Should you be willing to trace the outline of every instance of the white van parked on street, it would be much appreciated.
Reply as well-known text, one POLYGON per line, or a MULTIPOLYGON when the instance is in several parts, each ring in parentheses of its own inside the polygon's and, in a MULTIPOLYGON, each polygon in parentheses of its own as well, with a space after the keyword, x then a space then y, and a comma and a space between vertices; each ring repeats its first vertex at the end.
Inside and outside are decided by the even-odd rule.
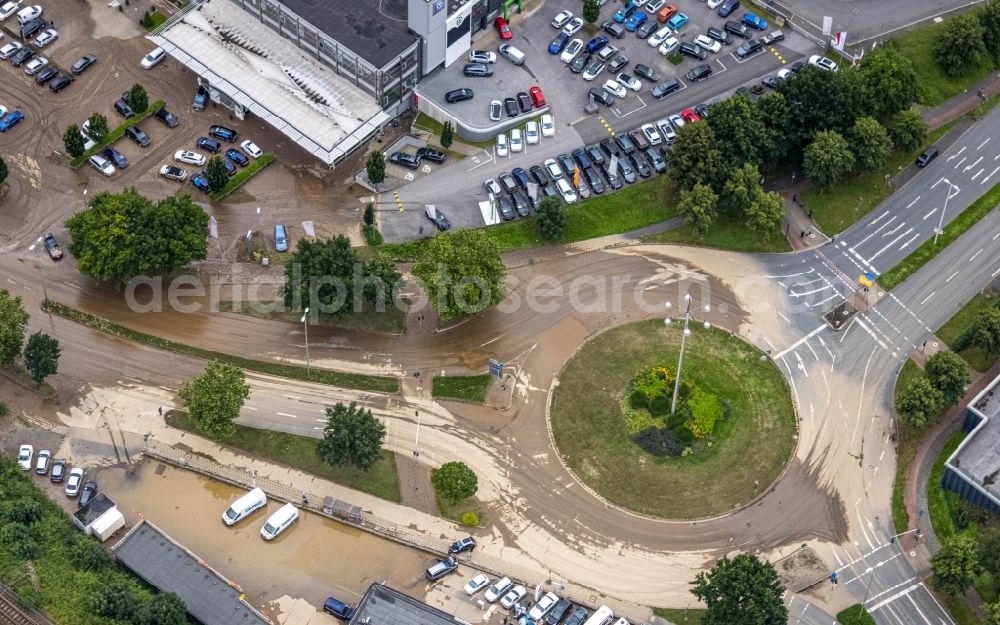
POLYGON ((246 493, 237 499, 230 507, 226 509, 222 515, 223 522, 228 526, 234 525, 245 518, 258 509, 267 505, 267 499, 265 493, 261 488, 257 487, 246 493))
POLYGON ((269 517, 265 524, 261 529, 261 536, 266 540, 272 540, 298 519, 299 514, 297 509, 292 503, 287 503, 269 517))

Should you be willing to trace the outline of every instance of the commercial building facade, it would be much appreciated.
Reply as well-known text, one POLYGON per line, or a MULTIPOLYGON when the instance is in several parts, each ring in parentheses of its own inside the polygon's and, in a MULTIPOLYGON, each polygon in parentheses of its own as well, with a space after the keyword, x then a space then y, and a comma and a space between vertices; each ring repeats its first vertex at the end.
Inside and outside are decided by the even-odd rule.
POLYGON ((996 514, 1000 514, 1000 375, 968 404, 962 428, 969 433, 947 460, 942 480, 945 488, 957 492, 962 498, 987 509, 996 514))

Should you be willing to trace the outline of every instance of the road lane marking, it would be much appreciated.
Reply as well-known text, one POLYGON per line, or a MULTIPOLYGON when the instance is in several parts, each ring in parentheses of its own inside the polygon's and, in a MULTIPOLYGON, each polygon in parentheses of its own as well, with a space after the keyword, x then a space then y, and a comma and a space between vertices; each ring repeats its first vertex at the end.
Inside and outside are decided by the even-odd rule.
POLYGON ((963 157, 953 168, 957 170, 967 159, 967 157, 963 157))
POLYGON ((921 301, 919 305, 923 306, 923 305, 935 295, 936 291, 932 291, 925 299, 921 301))
POLYGON ((863 244, 872 237, 879 233, 879 232, 897 218, 894 215, 893 217, 883 224, 877 229, 873 231, 864 239, 850 248, 848 248, 852 250, 858 247, 863 244))
POLYGON ((64 285, 65 284, 71 287, 79 290, 81 287, 73 283, 64 281, 64 285))
POLYGON ((980 149, 990 141, 990 137, 987 137, 978 147, 977 145, 977 150, 979 150, 980 149))
POLYGON ((985 170, 986 169, 982 168, 975 174, 970 178, 970 181, 975 181, 978 176, 982 174, 985 170))
POLYGON ((819 326, 808 334, 804 336, 783 351, 773 357, 773 359, 777 360, 817 334, 828 327, 825 323, 819 326))
POLYGON ((1000 171, 1000 166, 998 166, 979 183, 981 184, 985 184, 993 175, 997 173, 997 171, 1000 171))
POLYGON ((904 250, 916 239, 920 236, 920 233, 916 233, 916 234, 904 243, 899 249, 900 251, 904 250))
POLYGON ((970 257, 968 262, 970 262, 974 260, 983 250, 983 248, 980 249, 980 250, 975 253, 972 257, 970 257))
POLYGON ((870 327, 862 321, 860 317, 855 317, 855 322, 867 332, 876 341, 879 346, 888 351, 888 347, 886 345, 874 332, 870 327))
POLYGON ((872 256, 865 262, 869 263, 872 262, 887 249, 897 243, 901 239, 912 232, 914 228, 909 228, 907 231, 897 237, 892 241, 872 256))
POLYGON ((244 408, 248 410, 257 411, 258 409, 258 408, 253 406, 247 405, 245 405, 244 408))
POLYGON ((948 277, 945 282, 946 284, 950 282, 953 278, 959 274, 959 271, 956 271, 948 277))
POLYGON ((292 418, 297 418, 297 416, 296 415, 280 412, 276 412, 276 415, 281 416, 292 418))
MULTIPOLYGON (((870 222, 869 226, 872 226, 883 218, 889 214, 889 211, 885 211, 877 217, 870 222)), ((919 199, 919 196, 916 198, 919 199)))
POLYGON ((924 215, 922 219, 925 220, 935 213, 939 209, 935 208, 933 209, 925 215, 924 215))
POLYGON ((914 205, 920 198, 920 196, 917 196, 914 200, 909 203, 906 207, 908 209, 914 205))
POLYGON ((979 157, 977 160, 964 168, 963 169, 963 173, 966 172, 977 165, 978 165, 979 162, 983 160, 983 157, 979 157))
POLYGON ((946 162, 949 162, 960 155, 966 150, 966 146, 963 146, 956 154, 949 156, 946 160, 946 162))

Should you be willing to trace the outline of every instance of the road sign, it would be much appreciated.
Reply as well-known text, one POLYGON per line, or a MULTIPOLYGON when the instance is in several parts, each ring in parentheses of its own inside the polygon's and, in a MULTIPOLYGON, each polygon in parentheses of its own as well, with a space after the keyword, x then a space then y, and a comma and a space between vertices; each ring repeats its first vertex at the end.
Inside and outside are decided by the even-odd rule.
POLYGON ((875 273, 867 272, 858 278, 858 283, 863 287, 868 288, 872 287, 874 282, 876 278, 875 273))
POLYGON ((497 378, 501 378, 505 363, 492 358, 489 361, 489 369, 490 375, 497 378))

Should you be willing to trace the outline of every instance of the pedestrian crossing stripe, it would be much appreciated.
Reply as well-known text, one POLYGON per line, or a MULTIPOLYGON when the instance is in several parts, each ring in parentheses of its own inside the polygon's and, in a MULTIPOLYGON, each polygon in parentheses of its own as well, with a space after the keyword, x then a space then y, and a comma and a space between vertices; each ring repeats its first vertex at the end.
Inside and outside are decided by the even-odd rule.
POLYGON ((616 133, 606 121, 603 117, 599 117, 599 120, 601 124, 602 124, 612 137, 616 137, 616 133))
POLYGON ((782 64, 787 64, 787 62, 779 52, 772 46, 769 47, 769 48, 782 64))

